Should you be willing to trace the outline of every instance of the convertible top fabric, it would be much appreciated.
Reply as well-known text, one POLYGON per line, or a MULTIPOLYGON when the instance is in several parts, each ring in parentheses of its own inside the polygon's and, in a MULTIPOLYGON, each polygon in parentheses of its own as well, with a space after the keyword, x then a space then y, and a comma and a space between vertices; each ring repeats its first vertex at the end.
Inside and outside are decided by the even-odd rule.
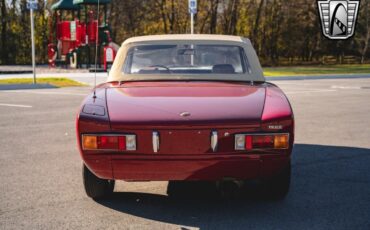
POLYGON ((249 39, 237 36, 219 35, 208 35, 204 34, 200 35, 194 34, 177 34, 173 35, 161 35, 143 36, 130 38, 124 41, 118 51, 113 65, 112 66, 107 82, 118 81, 139 81, 162 80, 198 80, 243 81, 253 81, 264 82, 265 80, 257 55, 251 44, 249 39), (125 74, 122 70, 127 53, 131 47, 139 45, 151 45, 154 44, 183 44, 232 45, 240 46, 245 50, 251 71, 241 74, 125 74))

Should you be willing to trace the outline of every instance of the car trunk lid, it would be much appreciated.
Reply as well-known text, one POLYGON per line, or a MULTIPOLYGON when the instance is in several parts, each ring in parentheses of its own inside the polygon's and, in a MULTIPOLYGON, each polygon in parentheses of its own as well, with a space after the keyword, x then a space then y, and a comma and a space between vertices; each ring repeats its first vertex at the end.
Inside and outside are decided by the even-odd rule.
POLYGON ((147 128, 173 126, 179 127, 184 126, 211 126, 250 125, 259 125, 261 116, 263 110, 265 95, 265 88, 261 86, 252 86, 247 84, 243 84, 214 82, 210 83, 204 82, 142 82, 138 83, 129 83, 125 84, 121 87, 107 89, 107 103, 112 130, 119 130, 129 126, 147 128))

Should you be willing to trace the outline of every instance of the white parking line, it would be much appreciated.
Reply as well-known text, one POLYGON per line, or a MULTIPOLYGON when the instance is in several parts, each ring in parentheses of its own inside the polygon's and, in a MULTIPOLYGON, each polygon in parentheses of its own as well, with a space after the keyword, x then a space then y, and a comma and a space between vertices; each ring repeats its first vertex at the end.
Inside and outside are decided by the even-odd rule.
POLYGON ((333 89, 361 89, 361 87, 359 86, 342 86, 334 85, 330 87, 333 89))
POLYGON ((28 108, 32 108, 32 106, 31 105, 27 105, 13 104, 8 104, 0 103, 0 106, 15 107, 28 108))
POLYGON ((292 94, 307 93, 314 93, 329 92, 334 92, 338 90, 336 90, 332 89, 334 90, 308 90, 296 91, 286 92, 286 94, 292 94))
POLYGON ((39 91, 17 90, 7 90, 5 91, 0 91, 0 92, 13 93, 23 93, 38 94, 55 95, 65 95, 80 96, 84 96, 88 95, 88 93, 82 94, 84 93, 79 93, 63 92, 43 92, 39 91))
POLYGON ((303 83, 289 82, 275 81, 276 82, 271 82, 277 85, 290 85, 288 86, 292 85, 295 86, 310 85, 315 85, 312 83, 303 83))

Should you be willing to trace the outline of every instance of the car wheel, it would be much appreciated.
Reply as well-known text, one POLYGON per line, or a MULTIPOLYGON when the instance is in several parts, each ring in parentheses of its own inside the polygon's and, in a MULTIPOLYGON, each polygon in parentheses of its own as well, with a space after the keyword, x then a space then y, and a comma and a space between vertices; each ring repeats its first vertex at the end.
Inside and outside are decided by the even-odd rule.
POLYGON ((115 182, 116 181, 112 180, 101 179, 96 176, 84 165, 83 166, 83 180, 84 186, 87 196, 88 196, 94 199, 98 199, 106 197, 112 194, 114 189, 115 182))
POLYGON ((261 190, 262 190, 261 194, 264 198, 277 200, 281 200, 285 198, 289 191, 290 184, 291 178, 291 164, 289 161, 289 164, 279 173, 269 178, 263 179, 261 181, 261 190))

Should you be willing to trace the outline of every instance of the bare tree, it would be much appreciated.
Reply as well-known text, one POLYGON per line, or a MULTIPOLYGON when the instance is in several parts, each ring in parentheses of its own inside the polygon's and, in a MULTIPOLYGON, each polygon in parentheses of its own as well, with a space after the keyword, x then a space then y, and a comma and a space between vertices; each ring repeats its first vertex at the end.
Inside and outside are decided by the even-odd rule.
POLYGON ((217 21, 217 17, 219 2, 219 0, 211 0, 210 3, 211 8, 210 11, 210 21, 209 30, 210 34, 212 34, 216 33, 217 21))
POLYGON ((365 0, 365 2, 363 6, 362 6, 364 10, 360 13, 364 14, 363 17, 364 31, 365 33, 363 39, 363 45, 361 51, 361 63, 362 65, 365 61, 366 54, 368 49, 370 37, 370 27, 369 23, 370 19, 369 14, 370 9, 369 4, 369 0, 365 0))
POLYGON ((8 61, 7 42, 7 15, 6 2, 5 0, 1 0, 1 25, 2 23, 1 32, 1 59, 3 64, 7 63, 8 61))

